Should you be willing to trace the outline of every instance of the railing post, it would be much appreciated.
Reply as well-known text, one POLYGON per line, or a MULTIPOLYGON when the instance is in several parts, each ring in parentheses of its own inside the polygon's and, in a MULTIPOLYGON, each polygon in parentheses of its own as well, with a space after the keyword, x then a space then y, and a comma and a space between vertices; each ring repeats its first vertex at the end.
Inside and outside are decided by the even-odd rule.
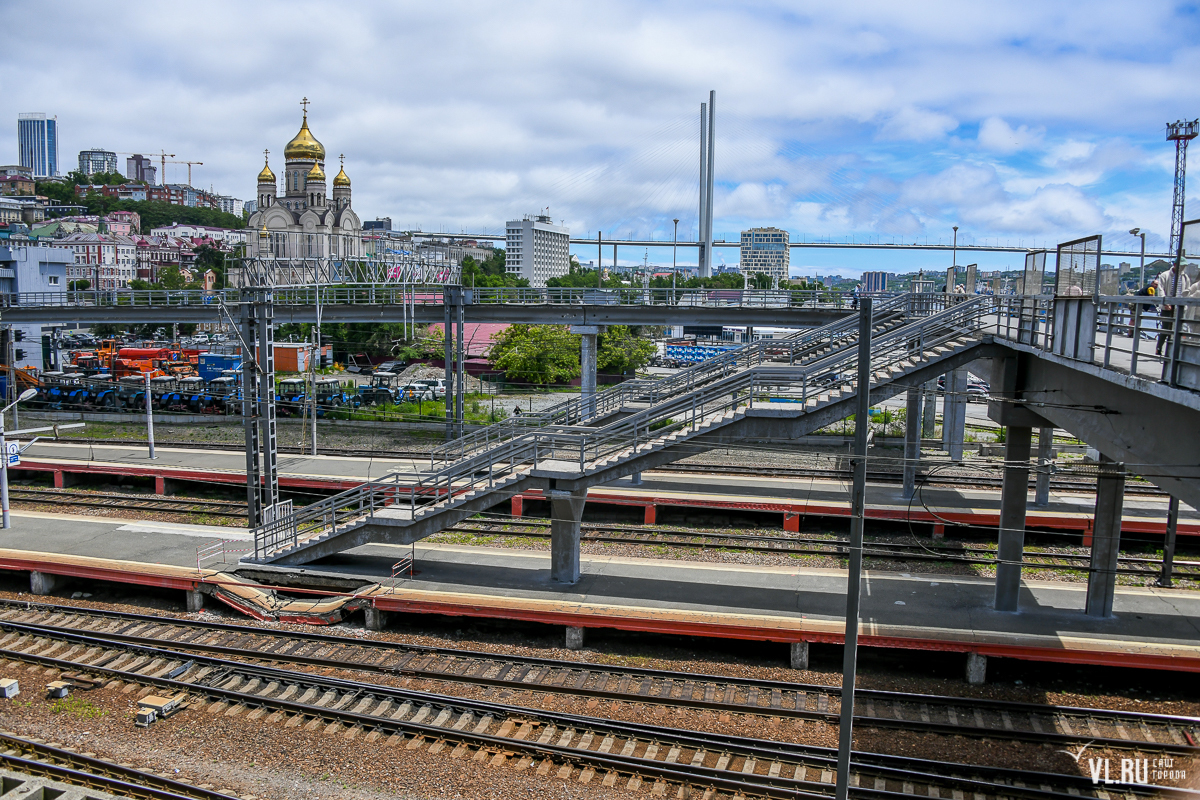
POLYGON ((1141 315, 1143 307, 1141 303, 1133 303, 1133 318, 1130 371, 1130 375, 1137 375, 1137 366, 1138 350, 1140 342, 1141 322, 1141 315))
POLYGON ((1113 330, 1113 314, 1116 304, 1109 302, 1105 304, 1106 333, 1104 350, 1104 354, 1102 362, 1104 368, 1108 368, 1110 364, 1110 360, 1113 330))

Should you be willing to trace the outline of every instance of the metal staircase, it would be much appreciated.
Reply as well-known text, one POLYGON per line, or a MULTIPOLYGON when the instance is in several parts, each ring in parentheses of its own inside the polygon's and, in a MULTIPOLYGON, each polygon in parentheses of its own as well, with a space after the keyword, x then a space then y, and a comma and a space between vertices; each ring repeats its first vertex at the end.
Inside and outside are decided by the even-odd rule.
MULTIPOLYGON (((817 348, 800 365, 750 357, 726 375, 707 373, 702 385, 652 401, 649 406, 601 427, 547 425, 527 430, 417 476, 393 474, 310 505, 255 530, 255 561, 301 563, 372 542, 408 543, 431 535, 523 490, 567 481, 575 491, 694 454, 696 446, 711 447, 714 434, 732 435, 738 426, 762 420, 789 425, 790 436, 801 436, 851 413, 858 356, 854 342, 842 339, 833 349, 817 348)), ((909 387, 913 375, 943 361, 963 358, 984 342, 978 331, 985 306, 979 299, 965 299, 930 317, 892 326, 872 339, 872 393, 889 396, 909 387)))
MULTIPOLYGON (((590 398, 573 398, 543 411, 512 417, 436 447, 431 454, 431 467, 457 460, 523 434, 532 429, 594 424, 629 408, 641 409, 681 393, 690 392, 736 372, 769 363, 799 365, 848 347, 854 347, 857 339, 857 316, 853 314, 821 327, 797 332, 785 338, 756 341, 694 365, 663 379, 636 379, 620 383, 590 398)), ((902 294, 879 301, 873 313, 875 335, 891 330, 910 318, 914 304, 911 294, 902 294)), ((928 309, 928 301, 923 301, 919 307, 928 309)))

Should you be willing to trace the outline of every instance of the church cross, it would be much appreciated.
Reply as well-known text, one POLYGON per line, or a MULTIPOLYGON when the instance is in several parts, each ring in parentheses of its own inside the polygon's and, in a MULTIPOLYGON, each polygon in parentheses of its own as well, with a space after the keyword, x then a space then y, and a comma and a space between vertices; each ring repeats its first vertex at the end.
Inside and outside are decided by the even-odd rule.
POLYGON ((307 106, 310 102, 305 96, 300 103, 303 106, 305 117, 307 112, 307 106))

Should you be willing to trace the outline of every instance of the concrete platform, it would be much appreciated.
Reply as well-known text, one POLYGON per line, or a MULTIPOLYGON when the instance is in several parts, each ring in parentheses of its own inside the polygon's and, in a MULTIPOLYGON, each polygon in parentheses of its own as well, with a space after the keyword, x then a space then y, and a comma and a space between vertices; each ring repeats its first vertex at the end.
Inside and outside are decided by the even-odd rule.
MULTIPOLYGON (((660 508, 739 510, 781 514, 784 529, 798 532, 804 517, 849 517, 849 483, 843 480, 647 473, 636 487, 626 478, 589 491, 589 504, 641 507, 646 525, 657 522, 660 508)), ((158 447, 156 461, 149 461, 145 447, 51 443, 37 443, 25 453, 20 470, 52 473, 55 487, 67 486, 78 476, 127 476, 153 479, 158 493, 168 494, 174 483, 244 485, 244 456, 239 452, 158 447)), ((869 484, 867 518, 884 521, 910 521, 937 529, 947 523, 985 526, 998 526, 1000 495, 997 489, 924 488, 914 501, 904 499, 897 484, 869 484)), ((283 455, 279 457, 280 483, 283 488, 341 491, 391 472, 407 473, 428 465, 424 460, 283 455)), ((1028 509, 1027 527, 1081 533, 1084 545, 1090 544, 1094 496, 1086 493, 1052 492, 1048 507, 1028 509)), ((1125 500, 1122 528, 1126 532, 1160 536, 1166 531, 1166 497, 1128 495, 1125 500)), ((1200 537, 1200 514, 1186 505, 1181 507, 1178 535, 1200 537)), ((512 500, 511 513, 521 516, 528 501, 543 500, 540 490, 520 494, 512 500)))
MULTIPOLYGON (((415 576, 392 578, 391 567, 410 548, 371 544, 302 569, 258 567, 246 572, 304 583, 341 580, 362 588, 347 592, 309 590, 313 601, 292 601, 285 613, 269 617, 255 611, 273 603, 270 590, 237 573, 238 550, 250 546, 247 532, 231 529, 14 512, 14 528, 0 536, 0 568, 80 579, 99 579, 213 594, 235 608, 258 617, 329 624, 358 609, 533 621, 550 624, 768 641, 841 643, 846 574, 839 570, 709 564, 610 557, 583 556, 581 582, 569 588, 549 582, 549 553, 442 545, 417 545, 415 576), (197 553, 218 544, 224 560, 197 565, 197 553)), ((1118 586, 1113 619, 1097 620, 1083 615, 1084 585, 1026 580, 1021 591, 1022 613, 1008 614, 991 611, 992 581, 981 578, 867 571, 864 581, 862 639, 863 646, 950 651, 1026 659, 1200 672, 1200 592, 1118 586)))

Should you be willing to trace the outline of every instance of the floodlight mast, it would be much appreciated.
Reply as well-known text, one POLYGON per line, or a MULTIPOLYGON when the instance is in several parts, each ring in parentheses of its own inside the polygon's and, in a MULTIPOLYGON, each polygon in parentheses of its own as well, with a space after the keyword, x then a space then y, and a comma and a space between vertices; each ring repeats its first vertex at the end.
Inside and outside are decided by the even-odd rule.
POLYGON ((1175 174, 1172 214, 1170 248, 1169 252, 1174 261, 1172 279, 1172 285, 1169 289, 1169 296, 1176 296, 1178 289, 1178 276, 1181 268, 1182 252, 1182 232, 1184 215, 1185 193, 1186 157, 1188 144, 1200 131, 1200 118, 1191 121, 1181 120, 1166 125, 1166 141, 1174 141, 1176 145, 1175 174))

